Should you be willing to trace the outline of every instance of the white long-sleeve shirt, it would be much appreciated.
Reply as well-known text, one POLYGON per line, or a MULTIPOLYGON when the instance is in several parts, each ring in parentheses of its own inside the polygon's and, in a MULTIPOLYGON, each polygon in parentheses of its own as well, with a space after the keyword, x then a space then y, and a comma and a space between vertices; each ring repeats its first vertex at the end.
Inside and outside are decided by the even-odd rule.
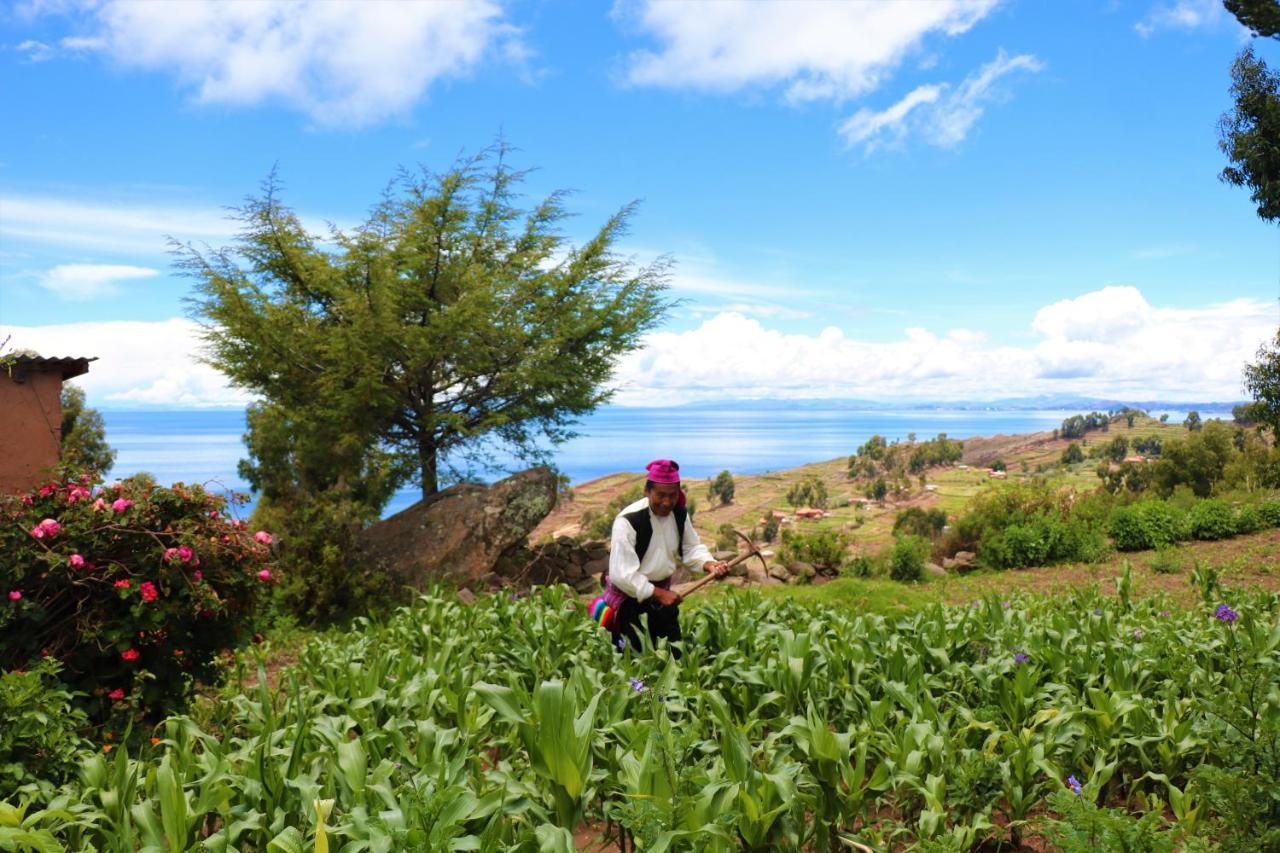
POLYGON ((652 537, 642 561, 636 558, 636 531, 624 516, 635 511, 648 508, 647 496, 624 508, 613 523, 609 564, 609 579, 616 588, 639 601, 647 600, 654 592, 653 582, 665 580, 673 575, 679 562, 691 569, 698 568, 714 558, 706 546, 702 544, 690 518, 686 515, 682 555, 676 556, 679 540, 674 512, 662 518, 649 511, 652 537))

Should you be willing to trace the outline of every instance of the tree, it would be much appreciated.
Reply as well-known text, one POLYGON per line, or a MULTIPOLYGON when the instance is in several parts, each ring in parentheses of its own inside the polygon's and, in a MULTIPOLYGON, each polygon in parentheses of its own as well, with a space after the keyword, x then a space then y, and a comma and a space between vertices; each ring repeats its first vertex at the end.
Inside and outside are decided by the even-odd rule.
POLYGON ((671 305, 664 298, 669 263, 664 259, 640 268, 614 252, 635 207, 627 204, 579 247, 571 247, 558 229, 568 215, 565 192, 556 192, 524 211, 518 206, 520 186, 527 173, 508 166, 509 147, 500 143, 444 171, 402 172, 363 224, 348 234, 334 228, 326 243, 305 231, 297 216, 283 205, 274 173, 238 213, 243 227, 237 246, 207 256, 189 245, 179 247, 182 267, 197 280, 195 314, 205 322, 206 361, 264 400, 261 417, 297 423, 296 445, 331 446, 337 458, 322 474, 325 481, 347 481, 370 468, 418 478, 424 498, 438 491, 443 473, 454 474, 501 446, 523 461, 545 461, 549 446, 571 437, 574 421, 611 397, 607 383, 618 357, 639 347, 642 335, 657 324, 671 305))
POLYGON ((61 446, 60 461, 65 465, 82 472, 105 476, 115 463, 116 451, 107 444, 103 419, 98 411, 85 405, 86 399, 85 392, 76 385, 63 385, 61 396, 62 419, 61 424, 61 446))
POLYGON ((1280 436, 1280 330, 1275 337, 1271 342, 1266 342, 1257 350, 1257 362, 1245 366, 1245 387, 1254 400, 1247 413, 1254 420, 1270 428, 1274 434, 1280 436))
POLYGON ((1280 220, 1280 152, 1274 142, 1280 135, 1280 77, 1268 69, 1266 63, 1257 57, 1251 48, 1246 48, 1236 58, 1231 66, 1232 92, 1235 99, 1234 110, 1223 115, 1219 121, 1220 148, 1231 163, 1220 174, 1220 179, 1231 185, 1249 189, 1259 217, 1268 221, 1280 220))
POLYGON ((810 476, 792 485, 785 496, 789 504, 795 507, 810 507, 823 508, 827 506, 829 496, 825 485, 817 476, 810 476))
POLYGON ((735 491, 735 484, 731 474, 727 469, 720 472, 712 481, 709 486, 708 499, 717 499, 721 505, 732 504, 735 491))
POLYGON ((1224 0, 1224 7, 1237 18, 1242 25, 1250 29, 1254 36, 1273 37, 1280 35, 1280 4, 1274 0, 1224 0))
POLYGON ((1071 442, 1063 452, 1061 459, 1062 465, 1070 465, 1085 461, 1085 456, 1079 444, 1075 442, 1071 442))
POLYGON ((1194 432, 1198 431, 1204 426, 1200 415, 1197 411, 1193 410, 1188 412, 1183 424, 1188 431, 1194 432))

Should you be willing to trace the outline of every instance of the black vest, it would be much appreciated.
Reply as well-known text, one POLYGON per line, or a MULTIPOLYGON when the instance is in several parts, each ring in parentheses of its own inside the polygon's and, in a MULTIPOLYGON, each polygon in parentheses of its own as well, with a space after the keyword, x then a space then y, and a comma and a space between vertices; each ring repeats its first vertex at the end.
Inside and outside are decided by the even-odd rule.
MULTIPOLYGON (((647 506, 623 516, 633 528, 636 534, 636 553, 639 560, 643 559, 652 538, 653 533, 649 510, 647 506)), ((685 523, 688 515, 686 507, 676 506, 672 513, 676 521, 678 533, 678 546, 677 563, 683 560, 683 540, 685 523)))

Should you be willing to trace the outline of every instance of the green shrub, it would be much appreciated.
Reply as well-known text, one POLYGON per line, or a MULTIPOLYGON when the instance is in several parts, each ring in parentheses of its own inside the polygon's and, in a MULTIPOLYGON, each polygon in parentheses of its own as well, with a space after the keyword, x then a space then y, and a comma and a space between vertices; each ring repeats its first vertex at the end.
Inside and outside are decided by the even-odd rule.
POLYGON ((36 785, 42 800, 47 799, 56 787, 73 776, 82 751, 93 748, 81 735, 89 726, 84 710, 73 704, 72 696, 56 678, 60 667, 56 659, 46 658, 27 671, 0 672, 0 801, 12 798, 20 786, 36 785))
POLYGON ((720 472, 709 484, 708 499, 717 499, 720 504, 732 504, 735 492, 735 484, 731 474, 727 469, 720 472))
POLYGON ((766 543, 771 543, 777 538, 779 527, 779 520, 770 513, 766 519, 761 531, 762 540, 766 543))
POLYGON ((73 691, 86 695, 86 710, 95 720, 136 709, 155 716, 181 705, 194 681, 215 678, 217 656, 251 632, 259 600, 277 578, 269 562, 271 538, 223 515, 226 501, 195 486, 160 487, 141 475, 94 492, 90 478, 49 483, 27 496, 10 498, 0 505, 0 555, 0 602, 0 669, 20 668, 43 656, 57 657, 63 664, 63 679, 73 691))
POLYGON ((1161 574, 1176 574, 1182 570, 1182 562, 1174 548, 1163 547, 1157 549, 1147 562, 1148 566, 1153 572, 1161 574))
POLYGON ((1267 525, 1260 512, 1258 507, 1251 505, 1245 505, 1237 511, 1235 519, 1235 533, 1239 535, 1254 533, 1264 529, 1267 525))
POLYGON ((1218 540, 1231 537, 1236 534, 1236 518, 1232 507, 1224 501, 1213 499, 1206 499, 1197 504, 1188 515, 1188 520, 1191 537, 1200 540, 1218 540))
POLYGON ((1028 518, 1025 523, 1010 525, 1002 531, 990 533, 979 545, 978 555, 986 564, 998 569, 1008 569, 1059 564, 1065 562, 1096 562, 1105 550, 1105 542, 1100 532, 1090 526, 1081 519, 1067 518, 1049 514, 1028 518))
POLYGON ((918 581, 923 577, 924 567, 930 552, 930 544, 926 539, 917 536, 905 535, 896 538, 889 557, 889 575, 891 579, 904 582, 918 581))
POLYGON ((1145 550, 1169 545, 1187 538, 1186 518, 1177 508, 1163 501, 1144 501, 1116 508, 1110 519, 1109 532, 1118 550, 1123 551, 1145 550))
POLYGON ((1280 500, 1268 500, 1259 505, 1258 512, 1263 522, 1270 527, 1280 527, 1280 500))
POLYGON ((930 538, 939 537, 947 522, 946 512, 938 508, 932 508, 927 511, 918 507, 911 507, 898 513, 894 521, 893 530, 895 534, 908 534, 930 538))
POLYGON ((848 538, 842 534, 829 531, 805 533, 788 530, 783 532, 779 554, 784 563, 804 562, 824 571, 833 571, 839 568, 845 560, 849 543, 848 538))
POLYGON ((873 558, 865 554, 858 554, 846 561, 841 571, 842 575, 859 578, 867 578, 876 573, 877 565, 873 558))
POLYGON ((739 540, 735 528, 730 524, 726 523, 720 525, 717 531, 717 538, 715 544, 716 550, 736 550, 737 546, 739 540))

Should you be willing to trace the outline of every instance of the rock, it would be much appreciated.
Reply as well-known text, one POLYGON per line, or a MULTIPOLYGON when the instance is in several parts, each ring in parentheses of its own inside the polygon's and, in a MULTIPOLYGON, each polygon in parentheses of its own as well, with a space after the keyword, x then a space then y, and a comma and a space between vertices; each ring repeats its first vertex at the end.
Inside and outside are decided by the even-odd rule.
POLYGON ((727 561, 733 559, 738 556, 738 552, 735 550, 717 550, 713 555, 716 560, 721 561, 727 561))
POLYGON ((558 529, 551 534, 553 539, 558 539, 566 537, 575 537, 580 530, 580 524, 571 524, 558 529))
POLYGON ((457 590, 457 598, 465 605, 469 605, 474 604, 476 600, 476 595, 469 589, 464 587, 457 590))
POLYGON ((785 568, 781 566, 773 566, 769 568, 768 575, 777 580, 785 582, 791 578, 790 572, 785 568))
POLYGON ((491 572, 480 578, 481 582, 492 588, 496 588, 502 586, 502 576, 495 572, 491 572))
POLYGON ((793 575, 798 576, 802 576, 806 578, 811 578, 815 576, 817 572, 814 566, 806 562, 798 561, 788 565, 787 569, 793 575))
POLYGON ((363 530, 358 539, 358 558, 372 568, 383 571, 395 581, 421 589, 437 578, 466 584, 488 575, 506 553, 522 546, 531 530, 553 509, 556 499, 556 476, 548 467, 538 467, 519 473, 489 486, 461 483, 418 502, 404 510, 363 530))
POLYGON ((598 577, 593 576, 584 578, 573 584, 575 591, 582 594, 597 592, 601 590, 601 585, 598 577))
POLYGON ((948 573, 943 567, 931 562, 925 564, 924 572, 927 576, 936 577, 946 577, 948 573))
POLYGON ((607 561, 609 554, 609 550, 606 543, 600 542, 592 542, 586 544, 587 554, 590 561, 603 560, 607 561))
POLYGON ((960 551, 954 555, 954 559, 958 562, 971 564, 976 561, 976 555, 974 552, 960 551))
POLYGON ((608 556, 601 558, 592 558, 583 566, 583 570, 586 575, 591 576, 600 575, 608 571, 608 556))
POLYGON ((733 577, 746 577, 748 574, 748 566, 746 560, 745 562, 734 565, 729 568, 729 575, 733 577))

